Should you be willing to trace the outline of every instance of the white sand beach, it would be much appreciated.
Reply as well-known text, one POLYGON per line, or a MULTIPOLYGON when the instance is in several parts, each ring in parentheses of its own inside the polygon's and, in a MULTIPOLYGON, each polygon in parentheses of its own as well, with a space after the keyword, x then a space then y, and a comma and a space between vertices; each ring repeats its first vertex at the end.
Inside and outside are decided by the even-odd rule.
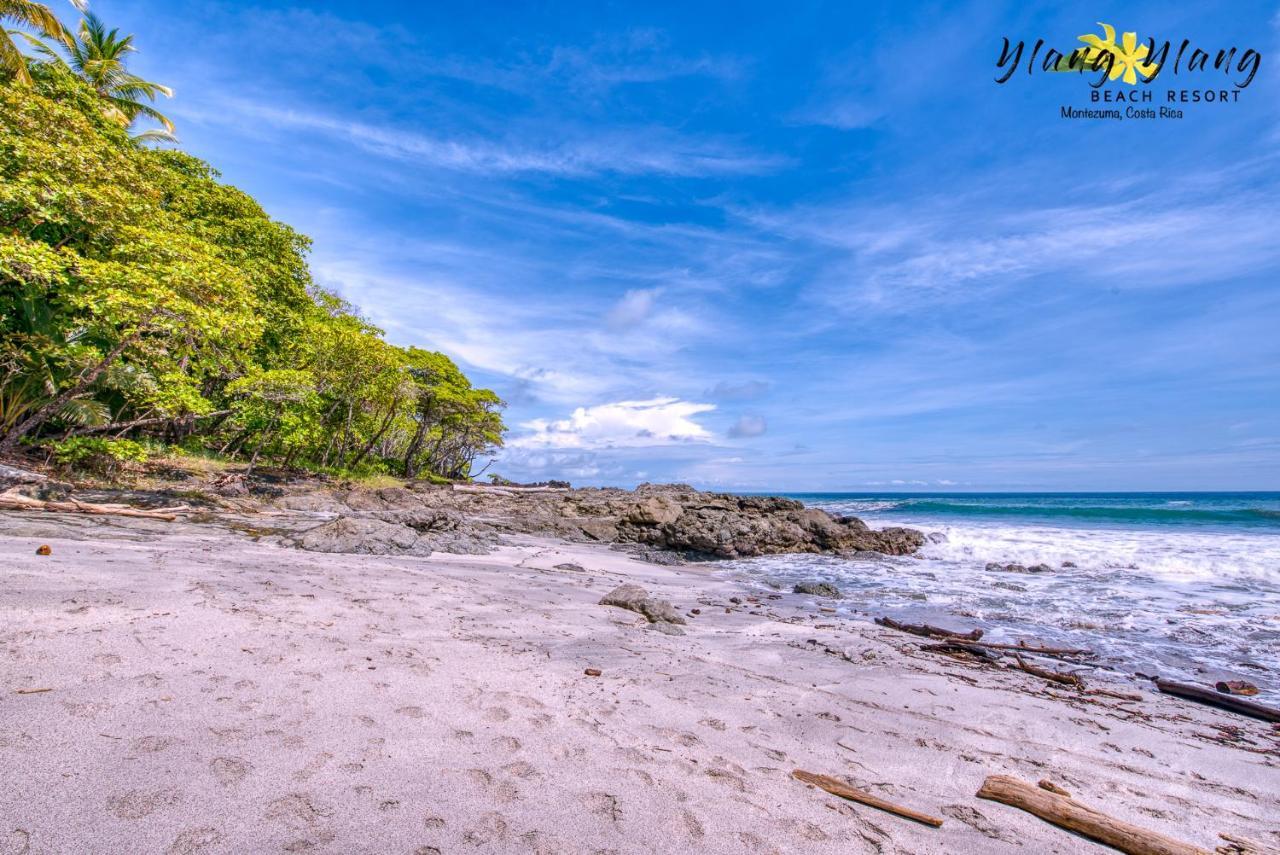
POLYGON ((1265 747, 1273 726, 1145 691, 1141 702, 1071 695, 1027 674, 977 666, 919 650, 922 640, 868 624, 826 623, 807 597, 752 593, 717 575, 714 563, 661 568, 601 547, 529 538, 485 556, 397 557, 307 553, 212 525, 6 513, 0 526, 0 853, 537 852, 1077 853, 1109 850, 1008 806, 974 798, 986 775, 1005 773, 1033 782, 1046 778, 1102 811, 1213 851, 1221 832, 1280 846, 1280 759, 1213 740, 1224 726, 1265 747), (690 615, 683 636, 651 631, 642 616, 597 602, 619 582, 636 582, 690 615), (797 768, 845 778, 881 797, 945 819, 939 830, 831 796, 790 777, 797 768))

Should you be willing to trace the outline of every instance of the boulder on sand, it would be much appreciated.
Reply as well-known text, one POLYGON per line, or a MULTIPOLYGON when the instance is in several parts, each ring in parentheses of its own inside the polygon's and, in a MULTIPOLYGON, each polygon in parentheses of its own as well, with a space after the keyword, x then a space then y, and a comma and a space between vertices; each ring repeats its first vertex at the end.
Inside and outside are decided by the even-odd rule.
POLYGON ((646 589, 634 584, 624 584, 617 587, 602 598, 598 604, 626 609, 643 615, 651 624, 668 626, 657 626, 661 630, 670 634, 680 634, 679 630, 672 633, 670 625, 687 623, 685 618, 678 613, 670 602, 650 597, 646 589))

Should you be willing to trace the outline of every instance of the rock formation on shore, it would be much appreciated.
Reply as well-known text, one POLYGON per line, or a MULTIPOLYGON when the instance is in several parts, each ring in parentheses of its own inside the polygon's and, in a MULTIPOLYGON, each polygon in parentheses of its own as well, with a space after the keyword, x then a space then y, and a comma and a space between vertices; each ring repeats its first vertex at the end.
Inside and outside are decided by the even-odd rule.
POLYGON ((871 529, 859 519, 832 515, 790 499, 700 492, 687 485, 642 485, 633 491, 604 488, 523 491, 510 489, 419 485, 370 491, 331 489, 286 495, 275 501, 281 508, 335 514, 337 518, 293 538, 296 545, 317 551, 399 553, 411 554, 426 551, 483 551, 502 533, 549 535, 570 540, 628 544, 700 557, 729 559, 781 553, 842 553, 869 552, 899 555, 914 553, 925 540, 918 531, 903 528, 871 529))

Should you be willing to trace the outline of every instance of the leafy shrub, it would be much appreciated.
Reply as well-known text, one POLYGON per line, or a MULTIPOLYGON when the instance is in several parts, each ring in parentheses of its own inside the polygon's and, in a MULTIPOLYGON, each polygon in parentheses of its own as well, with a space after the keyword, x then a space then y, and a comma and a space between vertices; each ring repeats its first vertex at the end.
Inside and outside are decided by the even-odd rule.
POLYGON ((131 464, 145 461, 149 457, 146 448, 138 442, 124 439, 109 439, 98 437, 76 436, 52 443, 54 458, 58 464, 69 469, 82 470, 105 476, 114 475, 131 464))

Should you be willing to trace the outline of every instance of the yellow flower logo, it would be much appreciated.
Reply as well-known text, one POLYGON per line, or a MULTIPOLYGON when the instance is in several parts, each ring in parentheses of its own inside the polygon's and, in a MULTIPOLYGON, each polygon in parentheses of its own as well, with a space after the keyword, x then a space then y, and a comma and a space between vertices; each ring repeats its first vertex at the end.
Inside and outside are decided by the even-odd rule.
POLYGON ((1143 62, 1150 52, 1149 45, 1138 45, 1136 32, 1123 33, 1121 45, 1115 43, 1115 29, 1111 25, 1098 22, 1103 29, 1104 39, 1092 33, 1080 36, 1078 40, 1090 46, 1085 52, 1085 61, 1095 62, 1109 52, 1113 58, 1108 79, 1114 80, 1122 76, 1125 83, 1136 86, 1138 73, 1148 80, 1156 73, 1159 64, 1143 62))

